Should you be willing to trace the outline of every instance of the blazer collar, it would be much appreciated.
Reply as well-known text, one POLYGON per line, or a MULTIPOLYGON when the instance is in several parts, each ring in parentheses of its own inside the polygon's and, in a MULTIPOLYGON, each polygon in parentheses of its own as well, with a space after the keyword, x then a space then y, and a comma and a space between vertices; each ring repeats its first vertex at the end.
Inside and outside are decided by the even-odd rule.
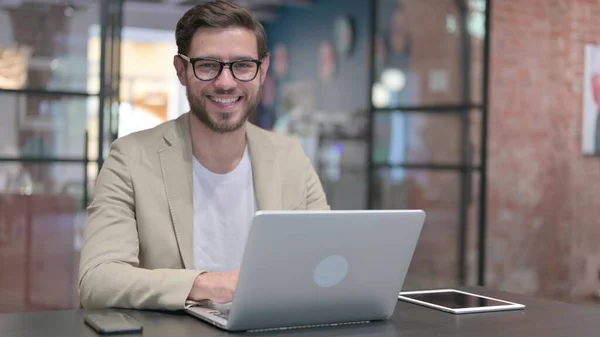
POLYGON ((165 146, 159 150, 159 155, 162 175, 170 213, 174 230, 183 262, 184 268, 193 269, 193 216, 194 212, 193 199, 192 156, 192 151, 191 140, 189 132, 189 114, 187 113, 179 117, 175 121, 175 127, 168 128, 164 135, 165 142, 165 146))
MULTIPOLYGON (((173 127, 168 128, 164 134, 165 144, 159 151, 160 164, 170 213, 184 266, 189 269, 193 268, 193 219, 194 215, 193 196, 193 182, 192 161, 193 155, 189 125, 190 112, 188 112, 177 118, 173 127)), ((268 136, 268 132, 248 122, 246 122, 246 134, 249 149, 253 174, 253 181, 258 210, 281 210, 282 206, 281 195, 281 184, 275 152, 276 148, 268 136)))
POLYGON ((247 123, 247 138, 251 159, 253 175, 253 182, 258 205, 258 210, 280 210, 282 206, 281 197, 281 185, 278 167, 275 152, 275 146, 269 138, 267 131, 261 129, 251 123, 247 123))

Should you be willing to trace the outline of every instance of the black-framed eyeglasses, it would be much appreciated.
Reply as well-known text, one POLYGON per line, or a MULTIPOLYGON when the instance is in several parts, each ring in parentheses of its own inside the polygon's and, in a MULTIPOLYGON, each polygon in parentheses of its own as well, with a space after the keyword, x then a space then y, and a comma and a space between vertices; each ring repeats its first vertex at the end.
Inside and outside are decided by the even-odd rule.
POLYGON ((195 77, 202 81, 208 81, 213 80, 219 76, 225 66, 228 66, 234 78, 240 81, 246 82, 251 81, 255 78, 262 63, 262 60, 250 59, 244 59, 227 62, 223 62, 219 60, 211 58, 189 58, 188 56, 178 53, 180 57, 188 61, 192 66, 195 77))

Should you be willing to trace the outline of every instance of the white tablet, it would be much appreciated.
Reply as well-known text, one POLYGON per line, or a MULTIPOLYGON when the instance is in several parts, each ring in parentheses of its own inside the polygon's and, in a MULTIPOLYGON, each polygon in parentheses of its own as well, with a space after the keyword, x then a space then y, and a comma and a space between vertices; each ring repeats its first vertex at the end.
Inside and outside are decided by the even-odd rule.
POLYGON ((524 309, 526 305, 506 301, 498 299, 461 291, 454 289, 441 289, 437 290, 427 290, 400 292, 398 299, 424 306, 456 314, 475 313, 524 309))

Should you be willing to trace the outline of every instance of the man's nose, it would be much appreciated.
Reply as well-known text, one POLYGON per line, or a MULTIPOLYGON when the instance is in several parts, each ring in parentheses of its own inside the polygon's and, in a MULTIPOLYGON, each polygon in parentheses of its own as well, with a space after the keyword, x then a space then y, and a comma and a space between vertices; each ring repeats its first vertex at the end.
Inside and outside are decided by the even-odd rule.
POLYGON ((218 77, 214 79, 214 85, 219 88, 225 89, 229 89, 235 87, 237 84, 237 82, 233 75, 229 66, 224 66, 221 72, 218 77))

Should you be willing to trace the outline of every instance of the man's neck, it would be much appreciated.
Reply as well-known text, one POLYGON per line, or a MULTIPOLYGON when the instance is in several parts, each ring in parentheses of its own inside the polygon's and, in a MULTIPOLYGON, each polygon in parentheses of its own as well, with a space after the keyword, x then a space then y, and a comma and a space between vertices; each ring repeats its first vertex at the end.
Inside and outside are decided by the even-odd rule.
POLYGON ((222 134, 214 132, 208 128, 193 115, 190 112, 190 130, 193 152, 194 157, 207 169, 214 173, 223 174, 233 171, 239 164, 244 154, 246 146, 246 129, 245 125, 241 128, 235 131, 222 134))

